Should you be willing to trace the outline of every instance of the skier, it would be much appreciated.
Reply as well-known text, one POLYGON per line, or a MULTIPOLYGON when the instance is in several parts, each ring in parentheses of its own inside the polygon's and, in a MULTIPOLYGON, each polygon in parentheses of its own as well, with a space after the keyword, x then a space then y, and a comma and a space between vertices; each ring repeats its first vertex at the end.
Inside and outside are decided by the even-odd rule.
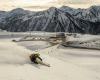
POLYGON ((39 53, 36 51, 34 51, 36 52, 30 55, 30 59, 33 63, 38 64, 40 64, 50 67, 50 65, 46 63, 43 62, 42 58, 41 58, 39 53))

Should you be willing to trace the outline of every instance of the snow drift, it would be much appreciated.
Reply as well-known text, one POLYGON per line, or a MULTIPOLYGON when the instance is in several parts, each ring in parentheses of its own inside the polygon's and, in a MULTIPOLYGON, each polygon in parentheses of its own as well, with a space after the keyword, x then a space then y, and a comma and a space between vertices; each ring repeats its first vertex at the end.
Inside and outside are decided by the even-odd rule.
POLYGON ((25 64, 30 63, 29 56, 29 54, 32 52, 28 50, 27 50, 23 47, 17 45, 17 44, 9 42, 2 42, 4 41, 0 42, 0 64, 25 64))

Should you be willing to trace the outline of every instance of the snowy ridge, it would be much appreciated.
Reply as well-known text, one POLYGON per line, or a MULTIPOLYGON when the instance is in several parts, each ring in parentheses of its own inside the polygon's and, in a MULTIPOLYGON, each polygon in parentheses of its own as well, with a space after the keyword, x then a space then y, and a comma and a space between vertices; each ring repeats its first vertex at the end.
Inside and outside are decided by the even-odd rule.
POLYGON ((89 21, 94 22, 100 22, 100 6, 92 6, 86 9, 80 9, 82 8, 76 9, 74 9, 67 6, 63 6, 59 9, 66 12, 67 12, 72 15, 76 18, 77 18, 89 21))
POLYGON ((67 40, 66 44, 63 45, 67 46, 70 46, 82 48, 87 48, 96 49, 100 49, 100 36, 98 35, 85 35, 77 34, 74 36, 72 35, 67 37, 68 40, 67 40))

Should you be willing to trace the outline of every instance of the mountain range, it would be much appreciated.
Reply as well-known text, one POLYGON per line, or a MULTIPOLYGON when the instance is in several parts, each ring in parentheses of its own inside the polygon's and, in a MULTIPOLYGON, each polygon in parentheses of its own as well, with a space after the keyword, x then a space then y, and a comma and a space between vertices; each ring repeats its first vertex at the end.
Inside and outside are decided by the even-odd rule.
POLYGON ((75 33, 92 34, 100 34, 100 6, 92 6, 86 9, 79 9, 81 8, 75 9, 67 6, 63 6, 59 8, 53 7, 52 7, 47 10, 35 12, 34 11, 30 11, 19 8, 15 9, 11 11, 0 11, 0 29, 9 31, 14 32, 19 32, 34 31, 38 31, 55 32, 64 32, 75 33))

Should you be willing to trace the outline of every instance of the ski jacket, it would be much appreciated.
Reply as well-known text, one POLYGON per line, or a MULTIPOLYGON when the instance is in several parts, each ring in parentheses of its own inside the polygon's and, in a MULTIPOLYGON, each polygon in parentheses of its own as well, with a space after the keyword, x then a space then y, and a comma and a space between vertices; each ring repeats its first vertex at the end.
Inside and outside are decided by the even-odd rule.
POLYGON ((42 62, 42 60, 38 55, 34 54, 33 53, 30 57, 30 60, 35 63, 38 64, 38 61, 37 63, 36 58, 40 59, 42 62))

